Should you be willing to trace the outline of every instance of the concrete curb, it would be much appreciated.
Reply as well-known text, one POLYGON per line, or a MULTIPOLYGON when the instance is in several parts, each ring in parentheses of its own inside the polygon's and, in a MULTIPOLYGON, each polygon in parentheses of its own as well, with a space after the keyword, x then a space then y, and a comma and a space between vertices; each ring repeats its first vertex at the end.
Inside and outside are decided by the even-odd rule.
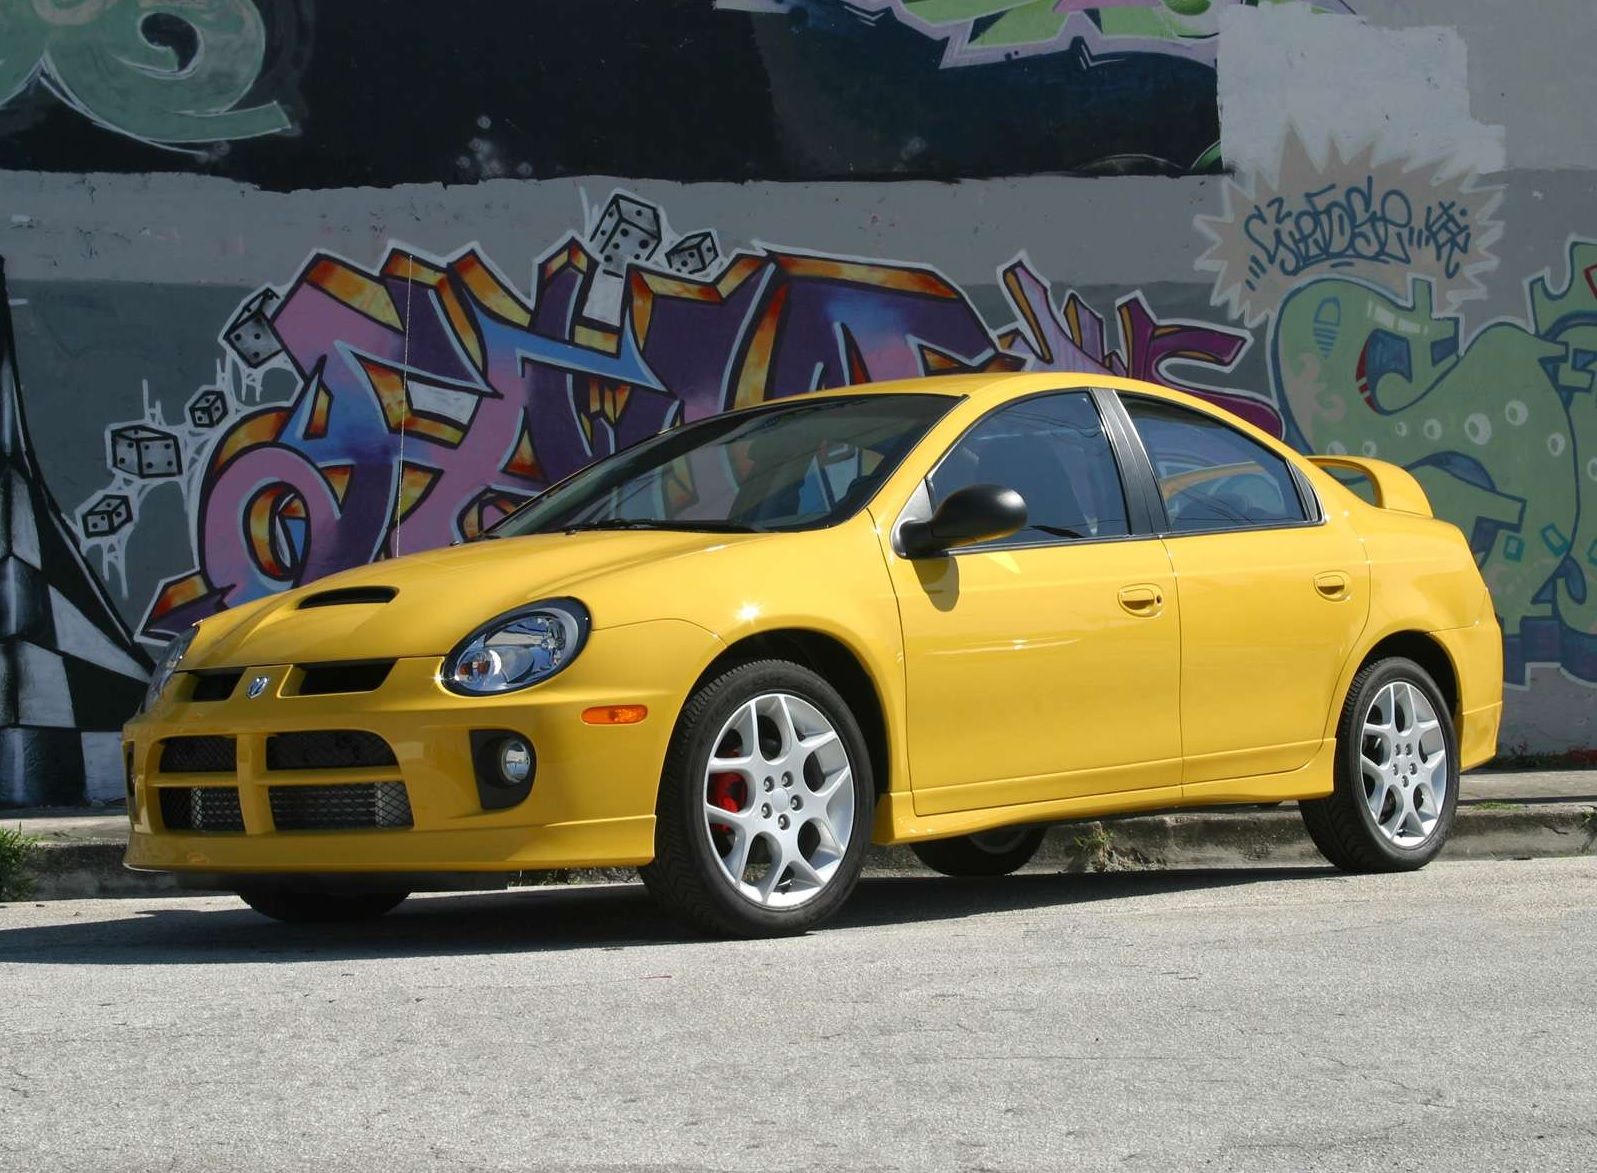
MULTIPOLYGON (((1304 831, 1296 810, 1290 804, 1279 809, 1138 817, 1062 825, 1052 828, 1027 871, 1066 872, 1316 866, 1325 864, 1304 831)), ((1527 804, 1462 804, 1443 859, 1510 859, 1597 854, 1597 805, 1589 801, 1527 804)), ((33 900, 171 895, 183 892, 171 876, 130 872, 121 866, 125 842, 114 838, 41 841, 32 862, 33 900)), ((549 873, 519 873, 511 882, 518 885, 628 881, 634 874, 628 869, 584 869, 549 873)), ((866 874, 879 876, 929 874, 908 849, 873 847, 867 857, 866 874)))

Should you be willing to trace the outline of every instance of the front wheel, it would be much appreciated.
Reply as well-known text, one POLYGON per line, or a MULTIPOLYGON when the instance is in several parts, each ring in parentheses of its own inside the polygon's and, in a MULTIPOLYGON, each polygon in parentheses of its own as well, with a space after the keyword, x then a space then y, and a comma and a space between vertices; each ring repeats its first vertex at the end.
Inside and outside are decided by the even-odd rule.
POLYGON ((1453 825, 1458 797, 1458 756, 1456 734, 1445 700, 1431 676, 1419 664, 1404 658, 1388 658, 1364 667, 1353 680, 1338 727, 1333 794, 1325 798, 1300 802, 1300 812, 1310 836, 1324 856, 1337 867, 1350 872, 1393 872, 1421 868, 1439 853, 1453 825))
POLYGON ((274 890, 240 891, 239 897, 255 911, 269 918, 289 923, 349 923, 377 918, 391 910, 407 898, 408 892, 358 892, 342 893, 274 890))
POLYGON ((1029 862, 1044 840, 1045 827, 1022 827, 1004 828, 952 838, 911 844, 911 849, 925 866, 944 875, 955 877, 996 877, 1010 874, 1029 862))
POLYGON ((835 689, 809 669, 784 661, 764 660, 733 667, 701 687, 686 703, 668 751, 657 804, 656 859, 639 871, 651 894, 676 915, 709 932, 742 937, 767 937, 802 933, 832 915, 848 897, 861 872, 873 815, 874 793, 868 749, 852 712, 835 689))

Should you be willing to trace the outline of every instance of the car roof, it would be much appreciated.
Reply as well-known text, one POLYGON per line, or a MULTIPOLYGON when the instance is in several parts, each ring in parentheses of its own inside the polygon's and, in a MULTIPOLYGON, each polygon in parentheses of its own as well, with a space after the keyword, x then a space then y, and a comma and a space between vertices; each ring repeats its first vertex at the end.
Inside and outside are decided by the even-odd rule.
POLYGON ((834 397, 867 394, 929 394, 963 397, 982 401, 995 402, 1043 391, 1093 387, 1101 387, 1144 393, 1174 400, 1184 400, 1188 397, 1159 385, 1098 372, 1068 372, 1044 370, 1031 372, 978 373, 936 376, 858 384, 809 393, 814 396, 834 397))
POLYGON ((945 375, 861 384, 812 392, 807 395, 832 397, 868 394, 929 394, 967 399, 983 410, 1027 395, 1084 388, 1103 388, 1157 398, 1224 418, 1229 424, 1270 445, 1282 454, 1301 461, 1301 455, 1279 439, 1221 406, 1192 394, 1143 380, 1097 372, 1039 371, 1013 373, 1009 372, 945 375))

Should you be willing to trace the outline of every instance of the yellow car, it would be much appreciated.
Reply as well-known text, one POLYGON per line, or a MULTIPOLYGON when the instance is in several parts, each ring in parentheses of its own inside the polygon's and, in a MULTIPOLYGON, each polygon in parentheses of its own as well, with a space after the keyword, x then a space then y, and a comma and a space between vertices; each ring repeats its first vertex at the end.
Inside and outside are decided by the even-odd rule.
POLYGON ((376 916, 419 888, 482 886, 518 870, 633 865, 667 909, 712 932, 764 936, 802 931, 836 911, 854 887, 868 843, 909 844, 930 867, 951 875, 1001 875, 1026 863, 1050 822, 1177 808, 1297 800, 1312 838, 1332 863, 1355 872, 1418 868, 1438 853, 1454 820, 1459 772, 1493 755, 1501 704, 1501 641, 1490 598, 1461 532, 1435 518, 1410 474, 1378 460, 1304 456, 1201 400, 1130 379, 1048 373, 955 376, 822 392, 737 411, 667 431, 575 474, 468 544, 376 563, 216 615, 172 642, 124 739, 133 826, 127 864, 237 891, 259 912, 290 921, 376 916))

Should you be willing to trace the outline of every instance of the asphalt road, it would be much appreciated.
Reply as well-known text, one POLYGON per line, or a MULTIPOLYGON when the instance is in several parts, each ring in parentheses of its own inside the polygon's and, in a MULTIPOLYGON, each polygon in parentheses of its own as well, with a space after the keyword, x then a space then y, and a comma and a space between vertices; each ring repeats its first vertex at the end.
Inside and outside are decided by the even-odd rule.
POLYGON ((1597 859, 1440 864, 1410 877, 1348 878, 1320 870, 1016 876, 992 883, 910 878, 866 882, 842 922, 802 939, 756 943, 695 941, 661 922, 635 886, 415 898, 387 920, 354 928, 302 929, 269 924, 228 898, 80 901, 0 907, 0 1168, 8 1171, 625 1168, 1592 1169, 1597 1156, 1597 859))

